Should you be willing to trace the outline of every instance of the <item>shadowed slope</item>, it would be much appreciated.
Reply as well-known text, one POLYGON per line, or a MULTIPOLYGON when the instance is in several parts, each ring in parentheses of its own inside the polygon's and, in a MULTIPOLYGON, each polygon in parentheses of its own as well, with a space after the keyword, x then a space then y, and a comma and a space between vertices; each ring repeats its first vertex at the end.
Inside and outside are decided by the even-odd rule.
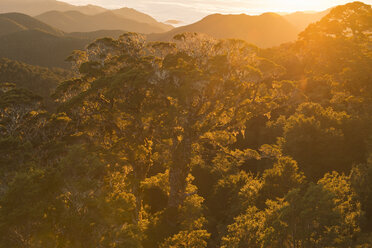
POLYGON ((11 60, 4 58, 0 58, 0 83, 8 82, 15 83, 18 87, 27 89, 43 97, 49 107, 53 106, 53 102, 50 96, 53 91, 57 86, 60 82, 72 77, 74 75, 69 71, 57 68, 48 68, 30 65, 17 61, 11 60))
POLYGON ((23 14, 15 13, 10 13, 6 14, 0 14, 0 58, 4 57, 25 62, 29 64, 51 67, 58 67, 69 68, 70 64, 64 61, 70 55, 73 50, 82 49, 88 44, 98 38, 107 37, 117 38, 126 31, 120 30, 100 30, 92 32, 65 33, 46 24, 32 17, 23 14))
POLYGON ((37 30, 59 36, 59 35, 63 35, 63 32, 52 27, 36 19, 31 17, 24 14, 16 13, 8 13, 6 14, 0 14, 0 36, 3 35, 9 34, 20 31, 29 30, 37 30))
POLYGON ((136 21, 129 18, 125 18, 121 15, 119 15, 112 11, 108 11, 95 15, 86 15, 77 11, 60 12, 58 11, 50 11, 34 17, 41 21, 47 23, 60 29, 66 32, 90 32, 100 30, 124 30, 132 32, 145 33, 158 33, 168 31, 169 27, 165 25, 161 25, 155 21, 155 24, 149 23, 145 23, 136 21))
POLYGON ((65 60, 73 50, 82 49, 92 40, 86 39, 51 35, 52 34, 37 30, 26 30, 6 35, 0 37, 0 57, 5 57, 16 60, 19 60, 29 64, 51 67, 58 67, 69 68, 69 64, 65 62, 65 60))

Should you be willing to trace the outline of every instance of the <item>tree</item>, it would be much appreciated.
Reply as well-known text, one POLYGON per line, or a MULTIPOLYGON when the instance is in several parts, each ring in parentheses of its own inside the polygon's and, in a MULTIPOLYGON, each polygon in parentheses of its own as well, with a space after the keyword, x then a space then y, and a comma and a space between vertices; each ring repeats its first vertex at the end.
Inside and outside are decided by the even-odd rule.
POLYGON ((64 102, 62 110, 67 109, 73 120, 79 123, 78 129, 87 133, 90 141, 100 147, 105 158, 113 165, 117 163, 123 166, 130 166, 132 170, 132 191, 136 198, 136 222, 141 221, 142 203, 143 195, 139 184, 145 179, 153 161, 153 135, 155 128, 161 124, 157 123, 154 105, 153 86, 150 82, 150 77, 152 76, 151 61, 141 55, 144 44, 141 35, 129 34, 116 41, 108 39, 98 40, 90 45, 87 51, 73 54, 71 58, 76 64, 82 74, 82 78, 64 82, 56 91, 55 96, 59 101, 64 102))
POLYGON ((301 34, 298 42, 296 45, 304 61, 307 71, 311 73, 314 72, 318 75, 331 75, 336 82, 340 82, 340 86, 348 92, 356 96, 364 96, 370 98, 371 86, 369 82, 369 75, 368 71, 372 64, 372 58, 368 47, 371 42, 370 27, 372 12, 371 6, 360 2, 354 2, 345 5, 336 7, 326 16, 320 21, 311 25, 301 34))
POLYGON ((297 109, 296 113, 289 117, 284 123, 284 131, 283 138, 280 143, 284 153, 290 155, 299 163, 300 169, 304 171, 305 175, 312 180, 318 180, 327 172, 335 170, 347 172, 351 169, 353 161, 357 161, 361 158, 360 153, 364 151, 360 149, 355 150, 351 141, 354 137, 348 136, 348 123, 351 123, 350 116, 345 112, 339 112, 335 111, 331 108, 324 108, 320 105, 315 103, 303 103, 297 109))
POLYGON ((163 244, 160 245, 161 248, 202 248, 207 247, 207 240, 209 239, 210 235, 204 230, 196 230, 198 231, 193 231, 189 232, 183 231, 166 240, 163 244))
POLYGON ((294 189, 299 187, 305 183, 305 177, 302 172, 300 172, 296 161, 295 161, 289 157, 280 157, 274 164, 273 168, 265 170, 262 176, 262 186, 260 189, 259 193, 257 206, 262 207, 267 200, 275 200, 278 198, 282 198, 289 192, 294 189))
POLYGON ((372 158, 370 157, 367 164, 363 164, 353 167, 350 177, 351 177, 351 182, 352 186, 358 197, 362 205, 362 208, 365 213, 366 220, 365 224, 361 226, 368 231, 372 231, 372 226, 371 222, 372 218, 372 165, 372 158))
POLYGON ((47 118, 42 108, 41 104, 42 98, 25 89, 17 88, 14 84, 8 83, 2 83, 0 86, 0 145, 1 148, 0 153, 0 169, 1 173, 0 176, 5 182, 10 178, 6 173, 14 172, 26 164, 32 161, 32 157, 33 141, 40 138, 40 130, 43 126, 47 118))
MULTIPOLYGON (((138 152, 138 148, 150 150, 149 145, 153 139, 151 135, 154 131, 154 122, 159 124, 163 129, 154 133, 157 139, 170 140, 170 154, 172 163, 169 173, 170 188, 169 207, 177 208, 185 200, 186 179, 190 172, 190 163, 192 159, 194 146, 215 133, 222 132, 234 132, 242 128, 242 124, 249 116, 249 111, 256 111, 255 108, 264 108, 265 101, 263 97, 265 86, 261 90, 260 83, 264 79, 272 78, 281 73, 281 68, 270 61, 256 58, 255 48, 241 41, 219 41, 206 37, 201 37, 190 34, 185 34, 175 37, 175 43, 145 43, 142 37, 132 34, 127 34, 116 40, 105 39, 97 41, 88 47, 87 52, 73 54, 83 76, 80 89, 69 95, 74 96, 68 106, 77 106, 80 118, 84 116, 89 119, 98 118, 90 121, 96 129, 91 135, 108 135, 99 139, 121 140, 125 137, 132 142, 136 140, 135 151, 126 152, 126 157, 138 152), (118 120, 113 115, 114 111, 119 116, 124 116, 118 120), (142 136, 129 138, 134 133, 142 136), (124 125, 130 121, 132 126, 124 125), (123 122, 115 124, 115 120, 123 122), (263 69, 263 72, 253 66, 263 69), (82 108, 86 114, 81 113, 82 108), (118 138, 113 139, 112 134, 118 138), (252 108, 250 104, 257 106, 252 108)), ((133 158, 130 162, 136 174, 142 168, 149 168, 148 164, 135 165, 141 160, 133 158)), ((146 173, 140 173, 139 181, 143 180, 146 173)), ((67 95, 70 87, 59 87, 63 90, 67 88, 67 95)), ((127 149, 128 144, 119 146, 127 149)), ((149 159, 144 157, 144 161, 149 162, 149 159)))

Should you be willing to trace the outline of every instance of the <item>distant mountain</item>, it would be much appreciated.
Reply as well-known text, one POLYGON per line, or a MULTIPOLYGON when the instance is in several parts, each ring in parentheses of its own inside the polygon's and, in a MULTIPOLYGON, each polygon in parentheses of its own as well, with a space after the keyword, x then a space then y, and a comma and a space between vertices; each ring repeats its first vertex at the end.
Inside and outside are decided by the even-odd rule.
POLYGON ((69 68, 69 64, 63 61, 69 56, 73 50, 82 49, 92 40, 72 37, 58 36, 38 30, 26 30, 6 35, 0 36, 0 57, 4 57, 25 62, 25 63, 49 67, 58 67, 69 68))
POLYGON ((160 28, 164 30, 164 32, 173 29, 173 26, 169 24, 166 24, 159 22, 155 19, 149 15, 143 13, 131 8, 120 8, 122 9, 113 10, 114 13, 124 18, 136 21, 141 23, 145 23, 153 25, 152 26, 160 28))
POLYGON ((92 15, 100 13, 107 11, 107 10, 101 7, 92 5, 81 6, 77 6, 55 0, 0 0, 0 13, 14 12, 18 12, 27 14, 32 16, 41 14, 45 12, 53 10, 60 11, 78 11, 85 14, 92 15))
POLYGON ((70 68, 70 64, 64 61, 70 55, 73 50, 83 49, 90 43, 99 38, 108 37, 118 38, 122 34, 126 32, 122 30, 100 30, 92 32, 86 32, 66 33, 48 25, 32 17, 23 14, 15 13, 9 13, 5 14, 0 14, 0 58, 4 57, 7 58, 24 62, 29 64, 50 67, 55 67, 70 68))
POLYGON ((305 30, 308 25, 319 21, 330 12, 331 9, 330 9, 320 12, 311 13, 303 12, 297 12, 290 14, 282 16, 289 22, 300 30, 302 31, 305 30))
MULTIPOLYGON (((41 21, 49 24, 66 32, 90 32, 100 30, 125 30, 131 32, 135 32, 147 34, 152 33, 160 33, 172 29, 172 26, 160 23, 155 20, 150 20, 151 17, 145 15, 139 12, 138 16, 135 18, 138 20, 142 18, 142 22, 130 19, 125 17, 124 9, 114 11, 108 11, 94 15, 87 15, 77 11, 69 11, 65 12, 55 11, 50 11, 37 16, 35 18, 41 21)), ((129 10, 131 18, 133 19, 134 13, 129 10)))
POLYGON ((52 34, 57 36, 64 35, 62 31, 56 29, 36 19, 31 17, 24 14, 16 13, 9 13, 5 14, 0 14, 0 36, 9 34, 21 31, 30 30, 37 30, 52 34))
POLYGON ((159 22, 150 16, 130 8, 123 8, 110 11, 104 8, 95 5, 77 6, 55 0, 0 0, 0 13, 16 12, 38 17, 38 19, 67 32, 90 32, 104 29, 109 30, 125 30, 143 33, 155 33, 168 31, 174 28, 170 25, 159 22), (75 28, 69 25, 75 26, 75 28))
POLYGON ((204 33, 216 38, 233 38, 246 40, 248 42, 264 48, 271 47, 296 40, 298 34, 300 30, 292 25, 283 17, 277 14, 271 13, 266 13, 259 16, 251 16, 243 14, 239 15, 226 15, 216 14, 208 16, 196 23, 189 25, 177 28, 163 34, 155 34, 149 35, 149 40, 166 41, 172 39, 177 34, 185 32, 197 32, 204 33))
POLYGON ((71 65, 64 60, 75 50, 83 49, 89 44, 98 38, 107 37, 118 38, 124 31, 115 30, 111 31, 104 30, 88 33, 72 33, 61 36, 52 35, 52 34, 37 30, 25 30, 27 31, 22 31, 0 36, 0 58, 3 57, 24 62, 29 64, 47 67, 57 67, 69 69, 71 65))

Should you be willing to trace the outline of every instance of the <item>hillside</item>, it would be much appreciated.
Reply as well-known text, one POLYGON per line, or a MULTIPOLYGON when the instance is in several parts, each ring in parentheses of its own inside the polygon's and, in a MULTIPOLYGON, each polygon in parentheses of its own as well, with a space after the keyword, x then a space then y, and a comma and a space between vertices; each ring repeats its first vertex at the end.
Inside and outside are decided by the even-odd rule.
POLYGON ((172 27, 168 25, 158 23, 154 20, 150 23, 139 22, 125 17, 125 13, 117 14, 122 12, 108 11, 94 15, 87 15, 77 11, 70 11, 64 12, 54 11, 50 11, 34 17, 37 19, 49 24, 66 32, 90 32, 100 30, 124 30, 128 31, 148 34, 151 33, 161 33, 170 30, 172 27))
POLYGON ((101 7, 93 5, 79 6, 72 5, 67 3, 54 0, 0 0, 0 13, 13 12, 19 12, 34 16, 34 15, 38 15, 48 11, 54 10, 61 11, 78 11, 85 14, 92 15, 100 13, 107 11, 107 10, 101 7))
POLYGON ((6 35, 0 36, 0 57, 3 57, 24 62, 29 64, 50 67, 59 67, 69 69, 71 65, 64 60, 70 55, 72 51, 82 49, 90 43, 99 38, 106 37, 118 38, 124 31, 116 30, 102 30, 94 32, 82 33, 69 33, 62 36, 58 36, 38 30, 26 30, 24 31, 16 32, 6 35))
POLYGON ((117 38, 124 33, 125 33, 125 31, 119 30, 97 30, 99 31, 87 32, 77 32, 67 33, 66 36, 68 37, 72 37, 86 39, 94 41, 95 40, 99 38, 106 37, 117 38))
POLYGON ((73 50, 82 49, 87 45, 98 38, 107 37, 117 38, 126 31, 120 30, 100 30, 92 32, 87 32, 65 33, 38 20, 25 14, 13 13, 8 13, 4 14, 0 14, 0 58, 3 57, 24 62, 29 64, 50 67, 56 67, 69 68, 70 64, 64 61, 70 55, 73 50))
POLYGON ((285 18, 285 19, 300 30, 305 30, 308 25, 319 21, 330 12, 330 9, 320 12, 311 13, 301 12, 297 12, 282 16, 285 18))
POLYGON ((72 73, 68 71, 61 69, 53 69, 26 64, 18 61, 11 60, 4 58, 0 58, 0 83, 8 82, 16 84, 18 88, 19 87, 27 89, 33 92, 38 95, 42 96, 46 101, 47 105, 50 106, 52 102, 52 99, 50 99, 50 95, 60 82, 69 78, 72 77, 72 73))
POLYGON ((37 30, 27 30, 6 35, 0 36, 0 57, 4 57, 25 62, 25 63, 49 67, 59 67, 68 68, 69 64, 64 61, 74 49, 82 49, 92 40, 71 37, 59 36, 52 35, 52 34, 37 30))
POLYGON ((216 38, 231 38, 242 39, 250 43, 252 43, 260 47, 269 47, 278 45, 287 42, 294 41, 300 31, 287 21, 281 16, 273 13, 267 13, 259 16, 251 16, 243 14, 239 15, 226 15, 216 14, 208 16, 196 23, 174 29, 166 33, 149 35, 149 40, 155 40, 164 41, 172 39, 177 34, 185 32, 195 32, 204 33, 216 38))
POLYGON ((18 12, 33 16, 42 15, 42 20, 49 24, 67 32, 88 32, 102 29, 117 30, 129 30, 130 27, 134 27, 130 31, 145 33, 160 32, 168 31, 174 27, 157 21, 149 15, 143 13, 130 8, 123 8, 110 11, 104 8, 94 5, 76 6, 64 2, 53 0, 0 0, 0 13, 18 12), (75 15, 71 13, 63 15, 62 12, 78 12, 82 15, 75 15), (72 22, 73 26, 77 24, 80 29, 68 27, 72 22), (104 15, 98 15, 104 13, 104 15))
POLYGON ((122 9, 113 10, 114 13, 124 18, 133 20, 138 22, 143 23, 151 24, 152 26, 160 28, 166 31, 173 29, 172 25, 159 22, 151 16, 131 8, 120 8, 122 9))
POLYGON ((57 36, 62 35, 63 35, 63 32, 52 27, 36 19, 24 14, 16 13, 8 13, 4 14, 0 14, 0 36, 9 34, 21 31, 30 30, 37 30, 52 34, 57 36))

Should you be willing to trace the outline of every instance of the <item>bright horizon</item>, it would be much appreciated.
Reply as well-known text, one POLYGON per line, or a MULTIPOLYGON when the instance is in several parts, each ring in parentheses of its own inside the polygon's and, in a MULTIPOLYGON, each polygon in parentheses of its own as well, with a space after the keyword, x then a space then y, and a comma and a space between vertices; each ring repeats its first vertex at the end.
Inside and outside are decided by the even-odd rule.
MULTIPOLYGON (((179 0, 99 0, 59 0, 76 5, 84 5, 91 4, 101 6, 110 9, 114 9, 124 7, 132 8, 150 15, 160 21, 173 20, 183 21, 185 24, 194 22, 210 14, 216 13, 229 14, 238 14, 243 13, 253 15, 260 14, 266 12, 285 12, 308 11, 322 11, 334 6, 348 3, 354 1, 346 0, 265 0, 179 0)), ((365 0, 364 3, 371 4, 372 0, 365 0)))

